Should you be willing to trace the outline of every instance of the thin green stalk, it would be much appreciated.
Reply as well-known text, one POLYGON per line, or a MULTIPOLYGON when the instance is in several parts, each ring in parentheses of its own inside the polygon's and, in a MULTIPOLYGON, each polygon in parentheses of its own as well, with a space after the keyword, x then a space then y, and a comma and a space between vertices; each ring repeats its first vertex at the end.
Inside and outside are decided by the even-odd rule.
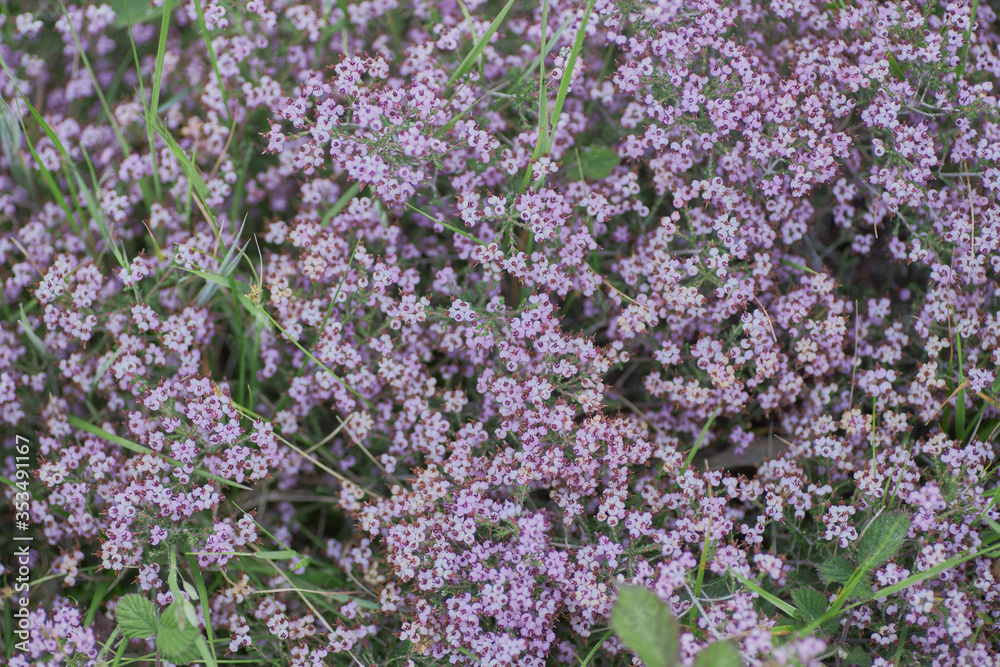
POLYGON ((486 241, 480 239, 471 234, 448 223, 444 222, 417 208, 408 202, 406 202, 406 206, 415 212, 420 214, 436 223, 453 232, 459 234, 480 245, 484 246, 489 245, 486 241))
POLYGON ((271 315, 255 304, 254 308, 261 314, 274 326, 279 330, 286 339, 294 345, 310 359, 326 372, 354 396, 371 409, 372 405, 369 401, 341 378, 290 335, 271 315))
MULTIPOLYGON (((548 102, 546 91, 546 75, 544 58, 541 58, 539 63, 540 71, 539 81, 538 124, 538 135, 536 145, 540 146, 545 143, 547 138, 548 102)), ((544 48, 548 19, 548 14, 549 4, 548 0, 543 0, 540 42, 540 46, 544 48)))
MULTIPOLYGON (((149 455, 157 457, 178 468, 183 468, 185 463, 166 456, 144 446, 133 442, 95 426, 75 415, 69 415, 67 419, 71 426, 118 445, 128 450, 136 453, 149 455)), ((194 468, 193 473, 198 476, 216 481, 222 484, 250 491, 249 487, 208 472, 199 468, 194 468)))
POLYGON ((359 192, 361 186, 359 182, 355 182, 342 194, 335 203, 323 216, 321 220, 321 228, 325 228, 330 222, 359 192))
MULTIPOLYGON (((955 426, 958 439, 964 441, 966 436, 965 427, 966 408, 965 401, 965 391, 963 388, 958 394, 956 399, 955 426)), ((958 360, 958 370, 960 386, 965 383, 964 372, 964 366, 961 341, 961 335, 956 328, 955 336, 956 342, 956 349, 958 360)))
POLYGON ((539 68, 544 59, 554 48, 562 34, 571 22, 568 18, 555 32, 550 38, 547 43, 543 42, 543 48, 528 67, 524 69, 512 83, 512 88, 516 90, 525 77, 527 76, 537 68, 539 68))

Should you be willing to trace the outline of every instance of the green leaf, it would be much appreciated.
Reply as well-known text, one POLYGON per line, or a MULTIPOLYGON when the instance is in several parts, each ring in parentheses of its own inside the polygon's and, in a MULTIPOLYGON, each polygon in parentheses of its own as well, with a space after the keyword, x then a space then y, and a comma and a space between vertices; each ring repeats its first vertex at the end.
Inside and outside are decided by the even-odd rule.
POLYGON ((146 638, 156 635, 158 627, 155 608, 151 601, 139 594, 129 594, 120 598, 116 613, 118 626, 124 636, 128 639, 146 638))
POLYGON ((108 0, 109 5, 115 12, 116 16, 112 25, 117 28, 122 28, 132 24, 140 23, 154 20, 162 15, 162 8, 153 6, 149 0, 108 0))
POLYGON ((818 575, 824 584, 837 583, 843 583, 847 582, 855 571, 855 567, 845 558, 841 556, 835 556, 830 558, 821 564, 818 569, 818 575))
POLYGON ((799 263, 790 260, 782 259, 778 262, 787 266, 816 275, 820 275, 818 272, 803 265, 799 263))
POLYGON ((869 655, 865 653, 863 649, 855 646, 841 662, 844 667, 848 667, 853 664, 855 664, 859 667, 871 667, 873 661, 869 655))
MULTIPOLYGON (((226 284, 240 263, 250 243, 249 239, 242 247, 239 247, 239 240, 242 236, 245 225, 246 219, 245 217, 233 240, 233 244, 219 264, 216 274, 221 279, 226 279, 226 284)), ((218 289, 219 283, 212 282, 204 286, 195 301, 196 305, 202 306, 208 302, 218 289)))
POLYGON ((872 521, 867 528, 858 543, 858 555, 864 569, 870 570, 886 562, 898 552, 909 530, 910 520, 904 511, 898 510, 883 514, 872 521))
POLYGON ((701 431, 694 445, 688 453, 686 459, 685 466, 690 467, 694 459, 694 457, 700 448, 703 441, 711 426, 721 410, 721 406, 715 409, 709 417, 701 431))
POLYGON ((618 599, 612 611, 611 626, 625 645, 637 654, 647 667, 673 667, 679 663, 679 631, 678 626, 667 605, 660 600, 653 591, 643 587, 633 586, 620 586, 618 599))
POLYGON ((197 659, 200 655, 194 640, 201 635, 196 626, 191 625, 184 616, 184 609, 175 601, 162 613, 160 626, 157 638, 157 646, 164 658, 176 664, 185 664, 197 659))
POLYGON ((279 560, 295 558, 299 558, 299 555, 295 550, 262 550, 248 555, 252 555, 263 560, 279 560))
POLYGON ((798 588, 790 592, 796 606, 803 621, 811 622, 821 617, 826 612, 829 605, 829 601, 826 596, 814 589, 810 588, 798 588))
POLYGON ((580 170, 587 179, 598 180, 602 180, 608 177, 612 171, 619 163, 619 155, 613 150, 605 147, 595 146, 584 148, 580 153, 580 170))
MULTIPOLYGON (((829 615, 827 611, 830 604, 828 597, 813 588, 798 588, 791 592, 792 598, 798 609, 801 619, 808 624, 812 624, 829 615)), ((818 627, 828 634, 832 634, 836 631, 838 624, 836 617, 823 619, 818 627)))
POLYGON ((743 662, 737 650, 731 643, 723 641, 719 641, 710 645, 700 652, 695 663, 696 667, 743 667, 743 662))

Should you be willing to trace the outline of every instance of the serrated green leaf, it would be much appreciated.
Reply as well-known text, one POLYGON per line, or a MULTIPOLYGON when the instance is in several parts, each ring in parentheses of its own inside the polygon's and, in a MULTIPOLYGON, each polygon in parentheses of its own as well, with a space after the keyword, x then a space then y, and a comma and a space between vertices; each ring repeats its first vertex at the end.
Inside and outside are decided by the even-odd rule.
POLYGON ((864 576, 857 584, 851 592, 850 599, 863 601, 867 601, 873 599, 875 594, 869 577, 864 576))
POLYGON ((828 559, 820 565, 817 571, 820 578, 824 584, 837 583, 844 583, 848 581, 856 569, 847 559, 841 556, 835 556, 828 559))
POLYGON ((859 647, 854 647, 842 661, 841 664, 845 667, 849 667, 853 664, 859 667, 871 667, 873 661, 869 655, 865 653, 863 649, 859 647))
POLYGON ((613 150, 605 147, 593 146, 584 149, 580 151, 580 168, 583 174, 587 179, 602 180, 608 177, 612 171, 619 163, 619 155, 613 150))
POLYGON ((731 643, 723 641, 719 641, 710 645, 698 654, 696 662, 696 667, 743 667, 743 662, 738 651, 731 643))
POLYGON ((898 552, 909 530, 910 520, 904 511, 898 510, 885 513, 874 519, 865 531, 858 543, 858 553, 859 561, 866 570, 870 570, 886 562, 898 552))
POLYGON ((147 638, 156 635, 158 626, 155 608, 151 601, 139 594, 128 594, 119 599, 116 614, 118 627, 127 639, 147 638))
POLYGON ((647 667, 675 667, 679 662, 679 631, 677 623, 670 612, 669 607, 658 598, 655 593, 646 588, 637 586, 620 586, 618 599, 612 612, 611 625, 623 643, 637 654, 647 667))
POLYGON ((190 644, 181 651, 175 653, 168 649, 181 644, 174 642, 184 642, 185 638, 173 635, 181 631, 163 629, 157 639, 157 647, 162 654, 163 658, 176 665, 185 665, 201 658, 197 640, 201 637, 196 634, 192 636, 190 644), (162 634, 165 632, 169 633, 166 635, 162 634))
POLYGON ((829 606, 829 601, 826 596, 814 589, 810 588, 797 588, 790 593, 802 620, 807 622, 811 622, 822 616, 827 610, 829 606))
POLYGON ((157 638, 157 647, 166 659, 176 664, 185 664, 198 658, 199 654, 195 642, 200 633, 197 627, 187 622, 183 609, 179 603, 174 602, 163 612, 157 638), (180 617, 184 621, 179 621, 180 617))

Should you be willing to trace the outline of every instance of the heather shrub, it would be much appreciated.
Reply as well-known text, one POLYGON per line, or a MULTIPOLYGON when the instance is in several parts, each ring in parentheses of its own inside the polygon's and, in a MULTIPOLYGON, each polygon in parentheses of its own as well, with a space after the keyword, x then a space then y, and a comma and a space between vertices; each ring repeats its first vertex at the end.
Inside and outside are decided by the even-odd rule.
POLYGON ((0 16, 0 309, 0 420, 3 424, 6 610, 0 640, 10 665, 158 664, 389 665, 998 665, 1000 512, 996 509, 1000 326, 1000 116, 992 85, 1000 68, 996 11, 985 3, 816 1, 359 2, 119 0, 100 5, 6 3, 0 16))

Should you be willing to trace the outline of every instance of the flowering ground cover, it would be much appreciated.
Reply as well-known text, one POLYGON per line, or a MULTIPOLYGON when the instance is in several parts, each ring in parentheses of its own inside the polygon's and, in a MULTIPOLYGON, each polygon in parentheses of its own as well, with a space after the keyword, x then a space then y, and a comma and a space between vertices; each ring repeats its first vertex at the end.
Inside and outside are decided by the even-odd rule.
POLYGON ((0 413, 3 472, 0 650, 8 665, 629 665, 1000 665, 1000 525, 997 433, 1000 429, 1000 115, 993 85, 1000 74, 996 8, 981 0, 537 0, 118 0, 102 4, 0 3, 0 413))

